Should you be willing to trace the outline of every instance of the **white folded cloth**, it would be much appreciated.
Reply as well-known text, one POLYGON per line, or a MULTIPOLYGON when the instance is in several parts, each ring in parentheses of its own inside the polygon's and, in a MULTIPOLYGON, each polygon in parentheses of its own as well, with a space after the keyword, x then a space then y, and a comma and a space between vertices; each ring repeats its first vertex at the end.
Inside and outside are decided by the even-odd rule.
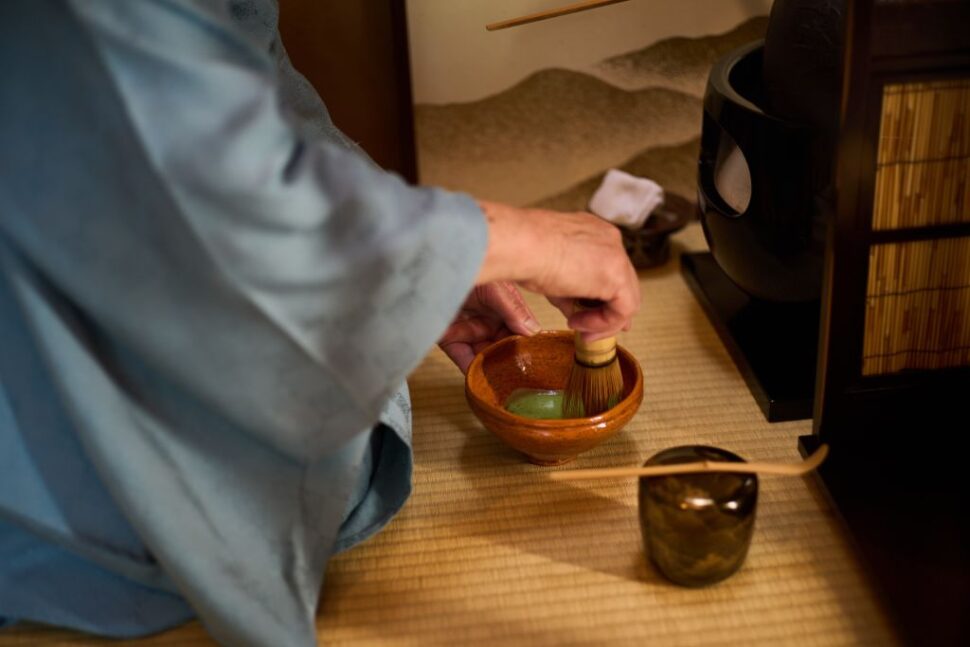
POLYGON ((591 199, 589 205, 590 211, 614 224, 633 229, 641 228, 651 213, 664 202, 664 193, 662 187, 650 179, 637 177, 616 169, 610 169, 605 175, 601 184, 591 199))

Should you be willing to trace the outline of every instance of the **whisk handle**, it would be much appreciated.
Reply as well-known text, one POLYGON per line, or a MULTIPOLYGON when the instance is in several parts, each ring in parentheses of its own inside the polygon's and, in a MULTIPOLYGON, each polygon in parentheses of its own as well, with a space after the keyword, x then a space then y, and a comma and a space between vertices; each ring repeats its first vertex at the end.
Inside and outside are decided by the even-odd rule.
POLYGON ((617 352, 616 337, 609 337, 593 341, 586 341, 582 338, 582 334, 577 332, 575 338, 575 356, 576 362, 588 367, 594 368, 606 365, 615 359, 617 352))

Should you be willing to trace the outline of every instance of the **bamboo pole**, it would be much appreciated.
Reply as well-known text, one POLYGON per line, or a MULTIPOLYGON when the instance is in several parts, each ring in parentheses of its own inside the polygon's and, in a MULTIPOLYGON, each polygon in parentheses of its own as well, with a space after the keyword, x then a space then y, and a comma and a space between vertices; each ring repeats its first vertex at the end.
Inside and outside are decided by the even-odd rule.
MULTIPOLYGON (((936 240, 930 242, 936 252, 934 261, 930 270, 932 291, 929 295, 929 299, 931 315, 927 338, 927 348, 935 352, 939 351, 940 345, 941 321, 944 315, 941 308, 944 295, 943 275, 946 261, 946 257, 949 247, 946 241, 936 240)), ((935 361, 931 363, 931 368, 938 368, 935 361)))
POLYGON ((942 343, 941 363, 945 366, 949 365, 947 357, 953 349, 960 345, 955 326, 955 318, 959 308, 962 295, 955 280, 956 267, 959 262, 960 246, 957 239, 949 239, 948 243, 947 264, 945 268, 945 275, 944 282, 947 289, 944 292, 946 314, 942 322, 942 343))
POLYGON ((900 307, 899 288, 901 283, 899 273, 900 252, 901 244, 897 243, 886 245, 892 259, 889 267, 890 275, 891 295, 886 298, 890 299, 889 306, 888 339, 887 372, 896 372, 899 348, 897 342, 900 313, 900 307))
POLYGON ((899 247, 899 258, 897 266, 897 270, 899 277, 899 304, 896 315, 898 319, 895 323, 894 331, 895 335, 894 344, 896 348, 896 371, 905 368, 909 360, 910 350, 906 342, 905 326, 909 303, 912 295, 909 268, 909 261, 914 248, 911 244, 901 243, 899 247))
MULTIPOLYGON (((933 268, 936 241, 920 241, 920 246, 922 250, 922 265, 919 280, 920 285, 925 288, 920 294, 920 304, 921 314, 920 332, 917 343, 922 347, 928 347, 931 327, 930 308, 930 301, 932 296, 933 268)), ((922 358, 919 368, 931 368, 928 356, 922 358)))
POLYGON ((886 279, 886 287, 884 295, 884 308, 883 331, 884 343, 882 367, 881 372, 885 373, 891 371, 893 347, 892 338, 892 321, 894 305, 891 294, 894 289, 895 282, 891 267, 891 261, 895 251, 891 244, 881 246, 880 252, 883 256, 882 260, 886 279))
POLYGON ((626 0, 585 0, 553 9, 541 11, 510 19, 487 24, 485 30, 492 31, 499 30, 549 19, 628 1, 626 0))

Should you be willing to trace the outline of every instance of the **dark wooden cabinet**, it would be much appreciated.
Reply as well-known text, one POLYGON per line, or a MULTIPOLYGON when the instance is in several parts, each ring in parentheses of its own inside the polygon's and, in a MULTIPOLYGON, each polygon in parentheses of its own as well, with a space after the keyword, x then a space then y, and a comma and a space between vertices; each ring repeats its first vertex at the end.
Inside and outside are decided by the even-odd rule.
POLYGON ((315 87, 326 103, 336 125, 360 145, 382 167, 397 172, 412 182, 417 180, 408 51, 405 0, 356 0, 350 1, 280 0, 280 29, 284 44, 294 65, 315 87))
POLYGON ((914 645, 970 645, 970 525, 967 521, 969 485, 961 443, 970 428, 970 287, 970 79, 970 3, 955 0, 889 1, 857 0, 848 2, 841 124, 836 166, 836 200, 829 230, 824 273, 813 435, 801 440, 807 452, 823 441, 831 446, 830 458, 819 471, 825 487, 841 514, 907 642, 914 645))

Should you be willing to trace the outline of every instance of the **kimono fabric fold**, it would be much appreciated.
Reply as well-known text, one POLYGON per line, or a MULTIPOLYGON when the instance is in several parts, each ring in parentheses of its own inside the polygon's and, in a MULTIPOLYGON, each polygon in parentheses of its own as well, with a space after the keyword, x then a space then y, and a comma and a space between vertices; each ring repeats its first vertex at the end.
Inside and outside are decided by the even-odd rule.
POLYGON ((156 632, 198 616, 217 640, 232 645, 315 645, 315 613, 327 559, 383 528, 411 491, 410 410, 405 378, 445 329, 472 287, 487 243, 484 219, 476 203, 465 195, 412 187, 379 169, 334 127, 321 100, 289 63, 277 33, 277 9, 272 2, 29 0, 0 3, 0 59, 6 64, 0 106, 0 623, 33 620, 110 636, 136 636, 156 632))

